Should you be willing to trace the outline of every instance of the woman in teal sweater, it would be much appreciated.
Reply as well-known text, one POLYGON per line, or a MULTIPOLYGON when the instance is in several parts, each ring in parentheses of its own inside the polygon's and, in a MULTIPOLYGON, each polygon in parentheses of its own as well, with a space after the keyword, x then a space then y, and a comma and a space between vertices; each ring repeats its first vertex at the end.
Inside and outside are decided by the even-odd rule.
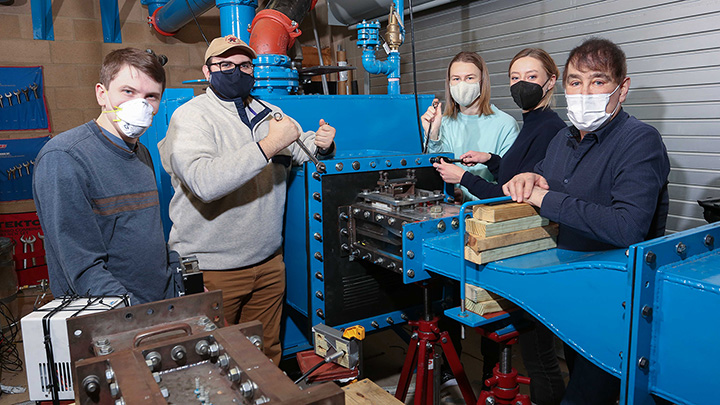
MULTIPOLYGON (((516 120, 490 103, 490 83, 488 70, 482 58, 475 52, 460 52, 451 61, 447 70, 445 90, 446 105, 443 113, 441 103, 436 107, 430 106, 421 118, 424 131, 427 137, 429 130, 428 153, 450 152, 458 156, 472 150, 478 150, 502 156, 508 151, 517 137, 519 130, 516 120)), ((496 180, 485 165, 479 164, 465 170, 490 181, 496 180)), ((463 200, 472 200, 477 199, 460 185, 463 193, 463 200)))

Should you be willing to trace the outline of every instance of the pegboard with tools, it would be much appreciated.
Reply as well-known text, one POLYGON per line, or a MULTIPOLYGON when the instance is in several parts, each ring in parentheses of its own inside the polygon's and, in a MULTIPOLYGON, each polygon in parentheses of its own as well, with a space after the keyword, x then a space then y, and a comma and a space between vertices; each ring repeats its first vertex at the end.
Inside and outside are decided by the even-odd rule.
POLYGON ((42 69, 41 65, 31 67, 0 67, 0 130, 27 130, 46 129, 50 131, 48 119, 47 108, 44 97, 44 87, 42 69))
POLYGON ((8 139, 0 140, 0 201, 11 201, 33 199, 32 188, 32 179, 34 171, 35 158, 40 150, 50 138, 47 135, 42 137, 22 139, 8 139))

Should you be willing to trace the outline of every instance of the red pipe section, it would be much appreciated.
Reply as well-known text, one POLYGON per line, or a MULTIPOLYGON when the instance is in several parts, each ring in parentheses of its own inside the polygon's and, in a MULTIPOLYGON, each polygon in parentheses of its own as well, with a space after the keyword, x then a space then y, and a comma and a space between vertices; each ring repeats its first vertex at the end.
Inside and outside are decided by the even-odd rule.
MULTIPOLYGON (((301 35, 298 22, 294 21, 282 12, 272 9, 266 9, 257 13, 251 24, 249 31, 250 33, 249 46, 255 50, 257 54, 274 54, 285 55, 289 49, 293 46, 296 38, 301 35)), ((310 11, 315 7, 317 0, 312 0, 310 11)))
POLYGON ((249 46, 256 51, 257 54, 274 54, 285 55, 288 49, 293 46, 295 39, 302 34, 297 24, 284 14, 275 10, 266 9, 258 12, 251 24, 249 46))

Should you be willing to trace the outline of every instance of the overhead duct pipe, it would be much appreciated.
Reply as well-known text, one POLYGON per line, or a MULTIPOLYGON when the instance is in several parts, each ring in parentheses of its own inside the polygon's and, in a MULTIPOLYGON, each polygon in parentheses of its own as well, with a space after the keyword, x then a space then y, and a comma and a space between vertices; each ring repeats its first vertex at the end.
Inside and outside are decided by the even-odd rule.
POLYGON ((172 36, 195 17, 202 15, 216 4, 220 12, 221 30, 221 35, 235 35, 247 43, 249 39, 248 26, 254 16, 257 5, 257 0, 171 0, 167 1, 159 0, 142 0, 142 4, 148 5, 149 18, 148 23, 159 33, 166 36, 172 36))

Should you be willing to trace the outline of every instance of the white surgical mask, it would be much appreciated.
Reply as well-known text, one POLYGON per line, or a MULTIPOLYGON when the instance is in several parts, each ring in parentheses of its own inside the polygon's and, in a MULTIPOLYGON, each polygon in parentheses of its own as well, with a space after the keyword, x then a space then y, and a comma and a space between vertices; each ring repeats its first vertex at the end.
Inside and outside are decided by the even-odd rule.
POLYGON ((616 112, 620 105, 619 101, 612 113, 607 113, 606 108, 609 102, 610 97, 620 88, 619 84, 613 92, 605 94, 593 94, 585 95, 583 94, 565 95, 568 107, 567 115, 572 124, 579 130, 586 132, 591 132, 601 127, 616 112))
POLYGON ((459 104, 464 107, 468 107, 480 96, 481 92, 480 82, 470 83, 462 81, 450 87, 450 92, 454 100, 459 104))
POLYGON ((123 134, 130 138, 137 138, 141 136, 152 123, 154 112, 153 108, 148 101, 143 98, 136 98, 125 102, 116 107, 111 111, 103 111, 103 113, 109 113, 114 112, 116 117, 113 121, 117 123, 120 130, 123 134))

